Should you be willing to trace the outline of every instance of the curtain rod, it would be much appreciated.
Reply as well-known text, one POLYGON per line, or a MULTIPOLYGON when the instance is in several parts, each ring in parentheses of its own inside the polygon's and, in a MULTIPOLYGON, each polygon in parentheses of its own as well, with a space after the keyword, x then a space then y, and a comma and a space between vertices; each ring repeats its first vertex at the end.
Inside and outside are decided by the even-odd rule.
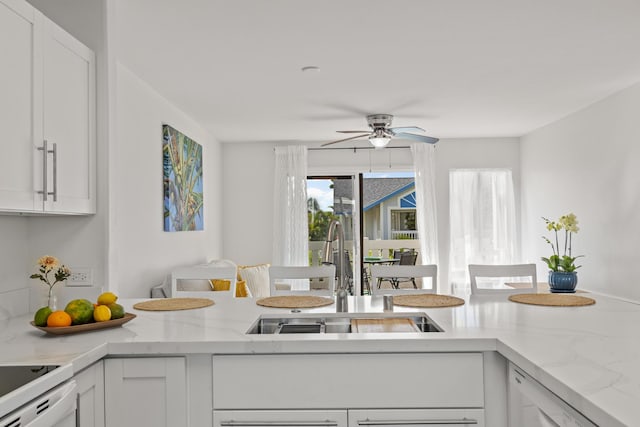
MULTIPOLYGON (((376 148, 371 146, 372 147, 330 147, 326 148, 316 147, 311 147, 307 149, 310 151, 334 150, 353 150, 354 152, 357 150, 371 150, 376 148)), ((391 147, 385 147, 379 151, 382 151, 390 149, 408 149, 411 147, 407 146, 395 146, 391 147)))

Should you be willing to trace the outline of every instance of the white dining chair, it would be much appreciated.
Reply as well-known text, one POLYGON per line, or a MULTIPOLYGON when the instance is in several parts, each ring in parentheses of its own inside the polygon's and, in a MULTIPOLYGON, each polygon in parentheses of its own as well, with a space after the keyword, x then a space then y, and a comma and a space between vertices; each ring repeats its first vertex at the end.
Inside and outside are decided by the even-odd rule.
POLYGON ((321 266, 272 266, 269 268, 270 296, 289 295, 316 295, 333 296, 335 291, 335 265, 325 265, 321 266))
MULTIPOLYGON (((183 267, 177 268, 171 271, 170 297, 176 298, 181 297, 209 297, 213 296, 213 285, 211 281, 216 279, 229 281, 229 294, 235 297, 236 293, 236 280, 237 276, 236 267, 232 265, 224 266, 198 265, 197 266, 183 267)), ((227 291, 218 291, 215 293, 222 292, 227 293, 227 291)))
POLYGON ((508 294, 527 293, 537 292, 537 285, 536 264, 491 265, 469 264, 469 271, 471 290, 472 295, 508 294), (485 282, 491 282, 489 287, 478 286, 478 282, 483 283, 483 278, 485 282), (504 284, 511 282, 512 286, 504 284), (518 286, 513 286, 513 284, 518 284, 518 286))
POLYGON ((406 294, 427 293, 437 293, 437 265, 432 264, 430 265, 372 265, 370 269, 372 278, 371 283, 371 289, 372 295, 406 294), (378 285, 382 281, 389 281, 392 285, 392 289, 384 288, 379 288, 378 285), (415 286, 408 288, 398 288, 399 282, 411 282, 415 286), (430 282, 432 287, 425 287, 430 282), (417 283, 421 283, 421 287, 417 287, 417 283))

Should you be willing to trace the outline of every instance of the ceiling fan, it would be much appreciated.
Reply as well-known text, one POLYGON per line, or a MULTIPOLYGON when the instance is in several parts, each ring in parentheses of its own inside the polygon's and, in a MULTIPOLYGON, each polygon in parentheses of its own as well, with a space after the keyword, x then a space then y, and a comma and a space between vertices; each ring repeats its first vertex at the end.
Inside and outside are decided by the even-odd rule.
POLYGON ((426 132, 421 128, 416 126, 402 127, 390 127, 393 119, 393 115, 385 114, 375 114, 367 116, 367 121, 371 130, 366 130, 362 131, 354 130, 336 131, 340 133, 358 133, 358 135, 322 144, 322 147, 342 142, 367 137, 370 143, 377 149, 383 148, 389 143, 392 138, 404 138, 426 143, 434 144, 440 140, 438 138, 410 133, 415 131, 426 132))

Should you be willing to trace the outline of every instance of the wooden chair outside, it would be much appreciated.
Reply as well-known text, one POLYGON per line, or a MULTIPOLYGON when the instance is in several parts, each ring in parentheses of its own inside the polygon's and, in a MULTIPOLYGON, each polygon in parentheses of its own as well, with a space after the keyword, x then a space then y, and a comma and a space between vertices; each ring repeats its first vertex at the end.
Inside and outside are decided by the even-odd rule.
POLYGON ((392 282, 392 289, 382 288, 376 286, 372 286, 372 295, 391 294, 431 293, 437 293, 437 265, 434 264, 430 265, 371 265, 372 283, 380 283, 383 279, 392 282), (427 288, 417 287, 415 280, 417 278, 421 278, 421 282, 423 287, 426 281, 431 281, 431 288, 427 288), (415 284, 413 288, 400 288, 399 283, 407 281, 411 281, 415 284))

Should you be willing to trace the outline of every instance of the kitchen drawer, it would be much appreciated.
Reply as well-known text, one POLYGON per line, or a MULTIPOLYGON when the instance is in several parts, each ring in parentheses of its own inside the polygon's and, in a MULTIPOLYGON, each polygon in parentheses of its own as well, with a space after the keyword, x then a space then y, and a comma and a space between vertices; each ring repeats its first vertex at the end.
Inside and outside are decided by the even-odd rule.
POLYGON ((213 416, 213 426, 216 427, 347 427, 347 410, 305 410, 285 411, 281 410, 271 411, 237 411, 215 410, 213 416))
POLYGON ((349 427, 440 427, 463 426, 484 427, 484 411, 480 409, 395 409, 390 410, 348 410, 348 419, 349 427))
POLYGON ((437 353, 367 354, 292 354, 270 355, 222 355, 213 357, 213 405, 215 409, 302 409, 325 408, 450 408, 454 407, 479 408, 484 407, 483 388, 483 358, 481 353, 437 353))

